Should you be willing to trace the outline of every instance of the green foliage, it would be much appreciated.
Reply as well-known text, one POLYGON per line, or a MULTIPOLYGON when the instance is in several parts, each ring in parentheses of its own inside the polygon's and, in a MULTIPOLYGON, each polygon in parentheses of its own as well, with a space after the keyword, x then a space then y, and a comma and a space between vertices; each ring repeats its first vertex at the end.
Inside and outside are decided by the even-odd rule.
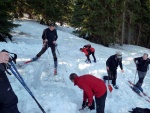
POLYGON ((148 0, 91 0, 75 0, 74 9, 72 16, 72 20, 70 21, 72 26, 79 28, 79 34, 84 37, 86 33, 90 34, 89 36, 89 40, 106 45, 110 43, 116 43, 116 42, 120 43, 121 41, 122 27, 123 17, 123 13, 125 13, 125 31, 124 42, 125 44, 127 39, 129 41, 126 43, 131 43, 148 47, 150 47, 150 36, 149 38, 150 32, 150 1, 148 0), (130 34, 130 38, 133 38, 131 39, 130 40, 128 34, 130 34))
POLYGON ((106 45, 110 44, 108 43, 112 43, 116 40, 115 37, 118 34, 114 34, 118 31, 118 27, 120 23, 121 22, 119 17, 121 16, 122 10, 120 10, 122 7, 122 3, 124 3, 117 0, 93 0, 95 1, 88 0, 80 1, 82 0, 77 0, 74 6, 74 10, 71 23, 74 27, 77 27, 81 28, 80 31, 81 34, 86 34, 86 33, 90 34, 90 40, 106 45))
POLYGON ((17 27, 17 25, 12 23, 12 21, 9 21, 12 19, 10 15, 10 11, 12 10, 13 6, 12 7, 13 0, 1 0, 0 3, 0 33, 9 33, 10 31, 13 27, 17 27))

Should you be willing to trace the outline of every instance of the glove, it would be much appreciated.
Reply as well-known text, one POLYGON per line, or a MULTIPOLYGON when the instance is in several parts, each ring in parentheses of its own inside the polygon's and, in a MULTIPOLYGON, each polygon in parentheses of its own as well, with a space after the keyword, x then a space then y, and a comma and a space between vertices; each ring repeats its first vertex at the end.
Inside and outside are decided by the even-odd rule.
POLYGON ((95 101, 93 100, 92 104, 87 103, 90 110, 94 110, 95 108, 95 101))
POLYGON ((82 106, 82 108, 85 108, 87 106, 85 101, 83 101, 82 106))

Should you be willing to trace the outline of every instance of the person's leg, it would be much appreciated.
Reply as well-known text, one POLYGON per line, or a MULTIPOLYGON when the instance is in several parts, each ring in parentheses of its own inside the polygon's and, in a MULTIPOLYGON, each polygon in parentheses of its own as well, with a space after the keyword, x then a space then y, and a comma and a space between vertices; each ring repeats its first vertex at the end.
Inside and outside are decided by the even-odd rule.
POLYGON ((103 76, 103 80, 112 80, 112 71, 108 70, 107 71, 108 76, 103 76))
POLYGON ((89 53, 87 56, 86 54, 88 62, 90 62, 91 64, 90 55, 89 53))
POLYGON ((142 72, 138 71, 139 80, 138 81, 136 84, 137 87, 141 87, 143 83, 143 81, 146 75, 146 72, 142 72))
POLYGON ((113 70, 112 73, 112 83, 114 87, 116 84, 117 74, 117 70, 113 70))
POLYGON ((92 57, 93 55, 94 62, 96 62, 95 53, 96 52, 92 52, 92 57))
POLYGON ((57 69, 57 57, 56 53, 55 49, 56 51, 55 45, 51 45, 53 46, 49 46, 51 47, 51 51, 53 56, 54 62, 54 68, 57 69))
POLYGON ((11 112, 15 109, 17 109, 12 107, 15 105, 16 105, 17 107, 18 99, 12 88, 10 83, 5 73, 5 72, 0 70, 0 79, 1 77, 0 84, 0 113, 2 112, 3 113, 20 113, 18 112, 11 112), (3 112, 5 111, 11 111, 9 112, 3 112))
POLYGON ((96 105, 96 113, 104 113, 105 109, 105 104, 107 93, 107 91, 102 97, 98 98, 95 97, 96 105))
POLYGON ((48 44, 44 44, 40 52, 36 55, 38 58, 43 54, 45 53, 45 52, 48 48, 49 47, 48 44))

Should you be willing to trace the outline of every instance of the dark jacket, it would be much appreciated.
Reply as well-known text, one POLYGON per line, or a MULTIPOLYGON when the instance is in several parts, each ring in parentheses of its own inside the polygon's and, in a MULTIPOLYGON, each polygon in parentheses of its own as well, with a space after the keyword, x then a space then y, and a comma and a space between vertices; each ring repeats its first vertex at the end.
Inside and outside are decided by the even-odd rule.
POLYGON ((0 70, 0 107, 2 108, 6 107, 5 108, 9 107, 18 103, 18 99, 13 90, 6 75, 4 71, 0 70))
POLYGON ((109 67, 110 72, 112 70, 116 70, 119 64, 122 71, 123 68, 122 63, 122 57, 121 59, 117 59, 116 56, 117 55, 114 55, 110 56, 106 62, 106 66, 109 67))
POLYGON ((150 62, 150 59, 144 60, 143 61, 143 57, 137 57, 139 58, 134 58, 134 60, 137 66, 137 70, 143 72, 147 72, 150 62))
POLYGON ((48 44, 51 45, 53 45, 53 41, 56 41, 58 37, 56 29, 55 28, 52 32, 49 28, 47 28, 43 31, 42 38, 43 40, 47 39, 48 40, 48 44))
POLYGON ((76 77, 74 80, 74 85, 76 85, 83 90, 83 96, 84 100, 82 101, 86 101, 88 98, 88 101, 91 105, 93 101, 93 97, 94 95, 97 99, 98 98, 104 95, 106 92, 107 91, 105 83, 100 79, 93 76, 89 74, 84 75, 79 77, 76 77))

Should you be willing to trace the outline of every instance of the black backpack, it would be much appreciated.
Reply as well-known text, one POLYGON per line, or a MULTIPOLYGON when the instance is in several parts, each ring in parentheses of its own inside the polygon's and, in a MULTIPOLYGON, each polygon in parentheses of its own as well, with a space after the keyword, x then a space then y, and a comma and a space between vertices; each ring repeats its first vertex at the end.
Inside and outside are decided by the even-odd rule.
POLYGON ((150 109, 146 108, 141 108, 137 107, 136 108, 132 109, 133 110, 128 112, 132 113, 150 113, 150 109))

